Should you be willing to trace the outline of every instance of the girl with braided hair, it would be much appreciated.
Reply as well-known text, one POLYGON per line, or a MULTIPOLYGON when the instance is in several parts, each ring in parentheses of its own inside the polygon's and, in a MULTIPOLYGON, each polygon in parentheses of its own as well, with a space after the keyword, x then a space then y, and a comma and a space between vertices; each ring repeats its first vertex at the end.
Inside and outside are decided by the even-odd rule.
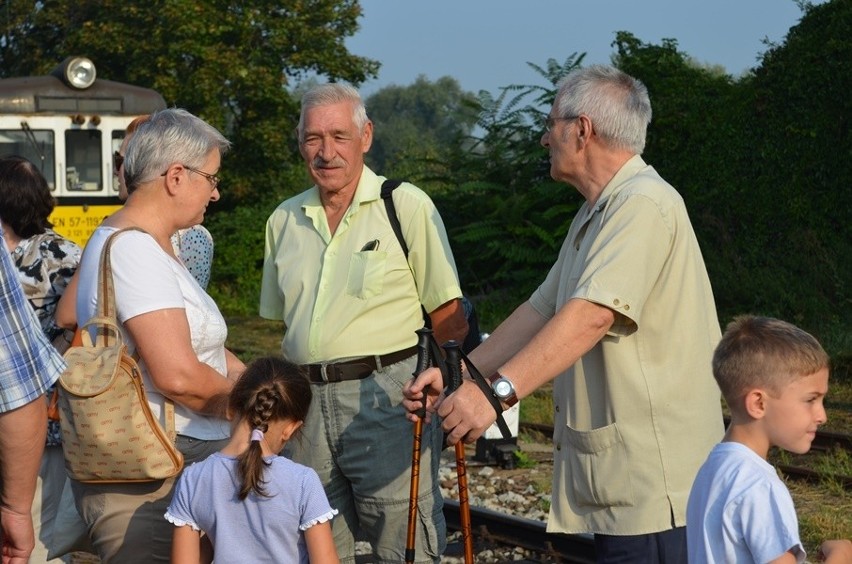
POLYGON ((180 478, 165 518, 175 525, 171 561, 176 564, 206 562, 244 562, 339 563, 332 536, 330 519, 338 512, 331 508, 316 472, 312 469, 277 455, 302 425, 311 402, 311 385, 301 367, 277 357, 264 357, 252 361, 229 395, 229 413, 233 419, 231 440, 223 450, 186 468, 180 478))

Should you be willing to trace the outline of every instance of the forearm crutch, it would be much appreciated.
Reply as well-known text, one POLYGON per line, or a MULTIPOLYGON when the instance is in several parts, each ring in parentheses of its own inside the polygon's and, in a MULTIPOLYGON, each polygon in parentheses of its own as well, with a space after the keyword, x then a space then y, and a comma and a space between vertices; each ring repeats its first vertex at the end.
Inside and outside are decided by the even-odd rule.
MULTIPOLYGON (((464 564, 473 564, 474 560, 472 531, 465 456, 465 446, 463 440, 459 440, 455 446, 459 504, 461 529, 464 546, 464 564)), ((452 393, 462 385, 462 372, 461 363, 462 357, 459 344, 452 340, 442 345, 446 353, 446 364, 449 377, 449 382, 447 388, 447 395, 452 393)))
MULTIPOLYGON (((423 419, 425 415, 425 391, 424 394, 423 407, 417 412, 418 418, 415 422, 412 455, 410 494, 406 543, 405 552, 405 564, 413 564, 415 560, 415 553, 417 510, 418 499, 423 419)), ((416 331, 418 337, 416 366, 413 374, 415 378, 432 365, 430 345, 434 340, 431 329, 424 327, 416 331)))

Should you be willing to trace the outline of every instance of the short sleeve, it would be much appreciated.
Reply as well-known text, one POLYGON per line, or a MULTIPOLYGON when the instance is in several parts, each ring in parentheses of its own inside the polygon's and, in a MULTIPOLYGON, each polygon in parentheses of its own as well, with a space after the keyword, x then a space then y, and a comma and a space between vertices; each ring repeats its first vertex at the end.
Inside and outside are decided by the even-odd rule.
POLYGON ((557 260, 551 268, 548 274, 540 286, 534 291, 529 300, 530 305, 541 315, 548 320, 555 315, 557 304, 557 298, 559 287, 559 282, 566 258, 567 248, 570 235, 564 241, 557 260))
POLYGON ((115 286, 116 304, 119 321, 124 322, 136 316, 153 311, 175 308, 185 309, 185 302, 174 267, 170 262, 175 260, 162 250, 153 238, 147 234, 136 232, 127 232, 118 236, 111 249, 112 270, 115 286))
POLYGON ((185 526, 191 526, 193 530, 197 531, 201 530, 196 521, 190 509, 191 505, 190 492, 188 483, 191 479, 188 472, 184 470, 184 473, 180 476, 171 501, 165 514, 164 518, 178 527, 185 526))
POLYGON ((317 473, 313 469, 305 468, 300 504, 301 508, 300 530, 304 531, 317 524, 329 521, 337 514, 337 510, 331 508, 317 473))
POLYGON ((285 212, 277 209, 268 219, 265 230, 265 245, 259 305, 259 315, 265 319, 278 320, 283 320, 284 306, 284 299, 279 284, 276 262, 278 247, 278 238, 283 230, 283 223, 280 218, 285 212))
POLYGON ((788 490, 780 484, 764 482, 749 489, 746 494, 733 502, 727 507, 725 521, 733 524, 731 534, 742 534, 755 562, 768 562, 778 558, 788 551, 792 551, 797 557, 797 562, 802 562, 806 554, 799 537, 795 506, 788 490))
POLYGON ((672 232, 660 209, 653 200, 640 194, 623 194, 606 210, 600 229, 590 249, 572 297, 584 299, 612 309, 639 325, 645 303, 661 274, 662 269, 671 250, 672 232))
POLYGON ((409 251, 408 260, 414 274, 421 301, 427 312, 431 312, 445 303, 462 296, 456 265, 442 218, 432 200, 421 190, 409 184, 403 184, 394 191, 394 201, 409 251))

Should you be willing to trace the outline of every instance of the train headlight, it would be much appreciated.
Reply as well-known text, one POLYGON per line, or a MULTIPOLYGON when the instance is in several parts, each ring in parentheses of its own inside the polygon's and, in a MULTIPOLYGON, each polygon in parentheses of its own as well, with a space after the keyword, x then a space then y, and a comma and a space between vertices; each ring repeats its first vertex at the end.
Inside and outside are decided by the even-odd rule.
POLYGON ((72 57, 67 58, 54 70, 52 74, 57 75, 69 86, 79 89, 85 89, 91 86, 94 82, 96 78, 96 69, 94 64, 90 59, 83 57, 72 57))

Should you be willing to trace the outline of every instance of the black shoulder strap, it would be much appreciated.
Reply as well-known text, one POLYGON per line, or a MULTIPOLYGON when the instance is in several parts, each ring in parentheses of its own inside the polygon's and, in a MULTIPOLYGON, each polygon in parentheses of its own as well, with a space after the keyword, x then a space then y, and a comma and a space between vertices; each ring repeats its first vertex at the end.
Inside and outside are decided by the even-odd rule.
MULTIPOLYGON (((383 182, 381 189, 381 196, 384 202, 388 218, 392 228, 404 253, 407 262, 409 250, 402 233, 401 225, 398 217, 393 199, 393 191, 403 182, 400 180, 388 179, 383 182)), ((421 309, 424 321, 424 325, 428 328, 431 328, 431 319, 421 301, 421 309)))
MULTIPOLYGON (((469 373, 490 403, 497 414, 496 421, 498 428, 505 439, 511 438, 511 433, 502 414, 502 406, 483 376, 461 349, 458 350, 466 364, 469 373)), ((381 196, 384 201, 389 220, 407 260, 409 251, 403 236, 400 224, 393 200, 393 192, 403 181, 388 179, 381 186, 381 196)), ((446 387, 448 376, 448 371, 434 337, 430 335, 431 357, 443 374, 446 387)), ((421 302, 421 307, 425 326, 431 329, 431 320, 421 302)))
POLYGON ((403 236, 400 224, 393 199, 393 191, 403 182, 399 180, 388 179, 382 184, 381 191, 381 196, 384 202, 388 217, 395 234, 407 259, 409 254, 409 250, 403 236))

